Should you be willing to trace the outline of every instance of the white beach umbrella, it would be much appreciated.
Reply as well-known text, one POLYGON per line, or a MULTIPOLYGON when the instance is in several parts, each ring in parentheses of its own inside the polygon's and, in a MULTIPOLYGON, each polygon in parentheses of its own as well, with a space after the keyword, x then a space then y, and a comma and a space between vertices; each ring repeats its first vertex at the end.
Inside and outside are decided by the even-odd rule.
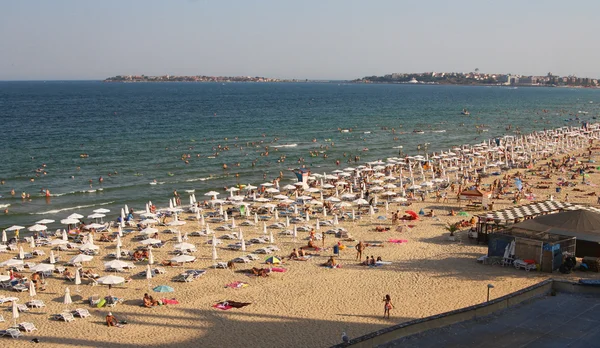
POLYGON ((195 257, 191 255, 182 254, 184 255, 179 255, 172 258, 171 261, 173 262, 182 263, 191 262, 197 259, 195 257))
POLYGON ((370 206, 369 209, 369 213, 371 216, 375 215, 375 212, 373 206, 370 206))
POLYGON ((66 218, 69 219, 80 219, 84 218, 84 216, 80 214, 76 213, 74 213, 70 215, 66 218))
POLYGON ((2 237, 1 239, 2 243, 6 243, 7 241, 7 237, 6 230, 3 230, 2 233, 2 237))
POLYGON ((36 296, 35 283, 32 281, 30 281, 29 284, 29 294, 32 298, 36 296))
POLYGON ((30 239, 30 246, 33 250, 36 247, 35 240, 32 236, 30 239))
POLYGON ((34 272, 46 272, 53 271, 55 268, 54 264, 40 263, 30 268, 30 271, 34 272))
POLYGON ((121 238, 121 236, 117 235, 116 242, 116 246, 121 247, 123 246, 121 238))
POLYGON ((91 256, 83 254, 79 254, 70 259, 69 263, 73 264, 77 263, 88 262, 92 260, 93 258, 93 256, 91 256))
POLYGON ((214 261, 218 258, 217 253, 216 244, 216 239, 215 235, 213 235, 212 242, 212 260, 214 261))
POLYGON ((126 268, 131 266, 131 264, 127 262, 119 260, 114 260, 104 263, 105 268, 120 269, 126 268))
POLYGON ((151 238, 148 239, 140 241, 140 244, 147 245, 159 244, 163 241, 157 239, 151 238))
POLYGON ((269 237, 270 244, 271 243, 275 243, 275 241, 272 230, 270 230, 269 237))
POLYGON ((125 279, 122 277, 113 275, 109 275, 97 279, 98 284, 107 285, 113 285, 120 284, 125 282, 125 279))
POLYGON ((352 220, 355 220, 356 215, 355 217, 355 211, 356 210, 352 209, 352 220))
POLYGON ((29 231, 36 232, 43 231, 47 229, 47 226, 46 226, 42 224, 36 224, 27 228, 29 231))
POLYGON ((339 223, 338 219, 337 214, 334 215, 333 224, 335 225, 339 225, 339 223))
POLYGON ((116 259, 120 259, 121 255, 121 248, 118 244, 116 247, 115 255, 116 259))
POLYGON ((54 253, 52 250, 50 251, 49 262, 51 264, 55 264, 56 262, 54 253))
POLYGON ((236 228, 236 226, 234 218, 232 216, 231 221, 231 226, 232 230, 234 228, 236 228))
POLYGON ((20 246, 19 249, 19 259, 23 260, 24 258, 24 251, 22 246, 20 246))
POLYGON ((152 250, 150 248, 148 255, 148 264, 150 265, 154 264, 154 259, 152 250))
POLYGON ((122 226, 120 223, 118 226, 118 234, 121 238, 123 235, 122 226))
POLYGON ((77 286, 81 284, 82 283, 81 278, 80 270, 81 271, 78 267, 75 271, 75 283, 77 286))
POLYGON ((182 243, 182 238, 181 231, 178 230, 177 233, 176 239, 178 243, 182 243))
POLYGON ((88 250, 99 250, 100 248, 99 246, 89 243, 88 243, 81 245, 79 248, 79 250, 83 251, 88 250))
POLYGON ((64 241, 68 241, 68 235, 66 230, 64 228, 62 231, 62 240, 64 241))
POLYGON ((267 229, 266 222, 263 222, 263 234, 266 235, 267 233, 267 229))
POLYGON ((17 320, 19 317, 19 311, 17 305, 17 301, 12 301, 12 315, 14 323, 14 326, 17 327, 17 323, 16 325, 17 320))
POLYGON ((319 220, 317 217, 315 225, 315 229, 316 231, 320 230, 320 225, 319 220))
POLYGON ((258 217, 257 213, 254 213, 254 223, 257 224, 258 224, 258 217))
POLYGON ((288 227, 289 227, 290 223, 289 216, 286 215, 286 219, 285 226, 288 227))
POLYGON ((175 244, 174 247, 175 250, 194 250, 196 249, 195 245, 190 243, 183 242, 181 243, 175 244))
POLYGON ((5 261, 0 263, 0 266, 4 267, 8 267, 20 265, 23 265, 24 263, 22 259, 9 259, 5 261))
POLYGON ((298 226, 294 225, 293 230, 293 239, 296 240, 297 236, 297 227, 298 226))
POLYGON ((67 286, 65 289, 65 293, 63 301, 63 303, 67 308, 71 303, 72 305, 72 301, 70 293, 70 290, 67 286))
POLYGON ((14 225, 10 227, 5 230, 9 232, 14 231, 24 229, 26 228, 23 226, 18 225, 14 225))
POLYGON ((38 221, 37 220, 36 224, 47 224, 55 222, 55 220, 49 219, 43 219, 38 221))
POLYGON ((246 251, 246 246, 245 241, 244 239, 242 230, 240 229, 239 233, 241 245, 241 249, 242 251, 246 251))

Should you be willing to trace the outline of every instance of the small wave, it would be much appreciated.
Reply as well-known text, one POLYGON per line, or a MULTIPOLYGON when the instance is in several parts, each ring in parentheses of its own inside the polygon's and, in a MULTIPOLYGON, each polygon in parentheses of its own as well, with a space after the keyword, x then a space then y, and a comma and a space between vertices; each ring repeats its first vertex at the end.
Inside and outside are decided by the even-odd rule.
POLYGON ((188 179, 184 181, 186 182, 190 182, 203 181, 215 179, 219 176, 215 176, 213 177, 198 178, 188 179))
POLYGON ((0 204, 0 210, 2 208, 6 208, 12 205, 10 204, 0 204))
POLYGON ((30 213, 30 215, 39 215, 56 214, 63 211, 64 211, 87 208, 112 204, 115 202, 113 201, 110 202, 100 203, 99 204, 83 205, 73 207, 69 207, 65 208, 52 210, 41 212, 30 213))
POLYGON ((66 195, 73 194, 77 193, 77 191, 70 191, 70 192, 54 194, 55 193, 51 193, 50 197, 58 197, 66 195))
POLYGON ((272 146, 274 148, 287 148, 296 147, 299 145, 295 143, 293 144, 288 144, 272 146))

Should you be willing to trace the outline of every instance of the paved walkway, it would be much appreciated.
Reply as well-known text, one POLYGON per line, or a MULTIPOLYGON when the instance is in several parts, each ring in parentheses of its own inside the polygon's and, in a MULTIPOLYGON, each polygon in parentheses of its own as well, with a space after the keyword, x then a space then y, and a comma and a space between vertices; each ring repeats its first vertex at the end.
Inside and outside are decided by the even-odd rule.
POLYGON ((380 347, 426 348, 475 347, 498 348, 502 347, 519 348, 537 348, 572 347, 585 348, 600 347, 600 298, 558 293, 557 296, 549 296, 524 303, 517 306, 487 317, 432 330, 397 340, 380 347))

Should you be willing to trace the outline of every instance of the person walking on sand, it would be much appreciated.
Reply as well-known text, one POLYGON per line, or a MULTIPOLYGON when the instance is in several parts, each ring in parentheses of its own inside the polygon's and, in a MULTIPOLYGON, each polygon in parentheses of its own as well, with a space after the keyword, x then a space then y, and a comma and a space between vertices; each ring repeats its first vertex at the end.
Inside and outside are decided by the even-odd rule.
POLYGON ((389 294, 386 294, 383 300, 385 304, 384 305, 384 314, 383 318, 385 318, 387 313, 388 320, 390 317, 390 309, 394 308, 391 302, 391 299, 389 294))
POLYGON ((365 244, 361 241, 355 246, 355 248, 357 251, 357 259, 359 262, 362 258, 362 252, 363 252, 365 248, 365 244))

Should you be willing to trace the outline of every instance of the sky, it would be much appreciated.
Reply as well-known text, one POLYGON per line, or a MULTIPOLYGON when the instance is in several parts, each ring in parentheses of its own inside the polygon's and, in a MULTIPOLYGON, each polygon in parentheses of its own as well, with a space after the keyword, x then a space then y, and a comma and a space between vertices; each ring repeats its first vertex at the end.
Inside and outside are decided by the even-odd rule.
POLYGON ((0 0, 0 80, 70 80, 101 79, 117 75, 167 75, 257 76, 309 79, 349 79, 400 72, 469 72, 479 67, 480 72, 533 75, 558 74, 600 78, 600 47, 597 43, 599 0, 501 0, 411 0, 300 0, 112 0, 92 1, 70 0, 0 0))

